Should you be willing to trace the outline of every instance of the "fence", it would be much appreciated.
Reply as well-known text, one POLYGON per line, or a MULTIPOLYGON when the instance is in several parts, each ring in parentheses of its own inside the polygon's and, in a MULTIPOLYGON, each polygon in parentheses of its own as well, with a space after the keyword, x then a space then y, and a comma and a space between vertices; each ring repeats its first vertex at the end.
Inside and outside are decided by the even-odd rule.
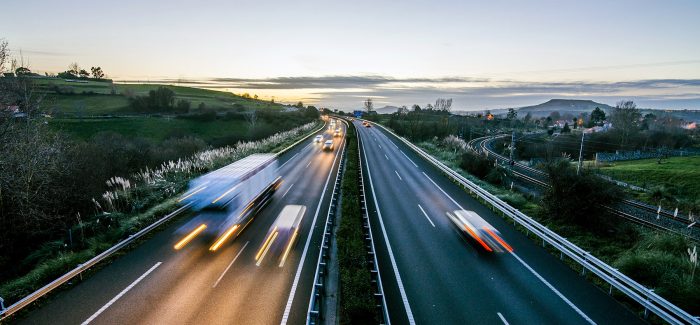
POLYGON ((634 151, 617 151, 614 153, 598 152, 595 159, 596 163, 601 162, 608 162, 621 161, 634 160, 665 157, 692 156, 700 155, 700 150, 694 149, 661 149, 654 151, 642 151, 638 150, 634 151))

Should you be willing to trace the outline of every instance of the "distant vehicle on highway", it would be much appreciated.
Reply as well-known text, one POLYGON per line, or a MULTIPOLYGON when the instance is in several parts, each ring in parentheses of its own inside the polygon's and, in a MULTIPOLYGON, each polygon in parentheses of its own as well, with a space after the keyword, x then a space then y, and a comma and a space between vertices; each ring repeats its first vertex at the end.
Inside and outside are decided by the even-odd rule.
POLYGON ((447 215, 460 232, 461 233, 474 241, 486 251, 500 253, 513 251, 512 247, 507 244, 502 238, 500 232, 493 227, 476 213, 472 211, 464 210, 456 210, 452 212, 447 212, 447 215))
POLYGON ((322 150, 325 151, 333 151, 334 147, 333 142, 332 140, 328 140, 326 141, 325 141, 322 147, 322 150))
POLYGON ((182 204, 187 204, 200 214, 178 230, 178 233, 189 233, 173 247, 179 250, 201 233, 213 236, 218 238, 209 249, 213 251, 217 249, 229 238, 235 238, 248 225, 254 215, 265 206, 281 183, 281 178, 278 173, 278 163, 275 154, 253 154, 217 170, 210 172, 191 181, 188 190, 178 201, 182 204))
POLYGON ((342 134, 340 129, 338 128, 337 128, 334 133, 333 136, 336 137, 340 137, 342 134))
POLYGON ((362 122, 363 126, 367 127, 371 127, 371 124, 369 122, 365 121, 362 122))
POLYGON ((288 255, 296 240, 301 222, 306 211, 306 206, 302 205, 287 205, 282 210, 268 232, 262 245, 256 255, 256 259, 258 266, 270 251, 281 253, 279 261, 279 267, 282 267, 288 255))
POLYGON ((323 138, 323 136, 321 135, 316 135, 314 138, 314 142, 317 143, 318 143, 322 142, 323 138))

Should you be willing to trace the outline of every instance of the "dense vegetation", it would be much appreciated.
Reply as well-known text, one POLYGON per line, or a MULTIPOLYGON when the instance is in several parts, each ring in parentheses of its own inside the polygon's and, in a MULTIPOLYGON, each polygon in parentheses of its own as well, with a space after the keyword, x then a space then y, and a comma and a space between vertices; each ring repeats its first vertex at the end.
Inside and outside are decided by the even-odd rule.
POLYGON ((359 157, 357 137, 353 125, 347 129, 346 157, 345 170, 341 185, 342 200, 340 225, 337 234, 338 257, 340 274, 340 316, 341 324, 368 324, 377 323, 378 318, 369 269, 367 251, 364 239, 363 222, 359 204, 359 157))

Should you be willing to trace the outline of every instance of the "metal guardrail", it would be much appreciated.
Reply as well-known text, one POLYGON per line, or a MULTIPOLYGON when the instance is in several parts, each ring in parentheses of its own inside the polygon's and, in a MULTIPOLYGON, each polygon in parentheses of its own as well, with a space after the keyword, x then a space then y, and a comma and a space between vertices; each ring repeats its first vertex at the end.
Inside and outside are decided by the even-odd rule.
MULTIPOLYGON (((0 311, 0 321, 4 320, 13 314, 55 289, 97 264, 101 262, 123 248, 127 246, 154 229, 178 215, 189 207, 188 203, 141 230, 118 243, 96 256, 84 263, 79 265, 75 268, 56 279, 6 308, 0 311)), ((319 131, 325 128, 325 124, 319 128, 315 129, 301 139, 297 141, 275 154, 278 157, 298 144, 307 139, 319 131)))
POLYGON ((380 314, 379 324, 391 324, 389 316, 380 273, 376 253, 367 205, 362 166, 361 140, 358 133, 357 142, 358 146, 359 172, 359 183, 360 191, 361 211, 363 219, 363 224, 365 235, 365 243, 368 253, 371 257, 370 263, 371 269, 370 271, 375 292, 376 306, 380 311, 379 316, 380 314))
POLYGON ((700 318, 693 316, 637 282, 597 258, 534 220, 451 169, 438 160, 404 138, 399 136, 382 125, 374 123, 401 141, 428 162, 475 195, 540 238, 583 267, 582 273, 588 270, 610 285, 638 303, 645 309, 645 316, 652 312, 665 321, 672 324, 700 324, 700 318))
MULTIPOLYGON (((322 320, 323 304, 323 297, 325 293, 325 284, 327 277, 328 263, 333 228, 334 226, 337 213, 339 193, 345 162, 346 145, 344 144, 340 159, 339 167, 333 187, 330 203, 324 228, 320 251, 314 275, 313 285, 307 315, 306 324, 317 324, 322 320)), ((345 138, 345 144, 347 144, 347 138, 345 138)))

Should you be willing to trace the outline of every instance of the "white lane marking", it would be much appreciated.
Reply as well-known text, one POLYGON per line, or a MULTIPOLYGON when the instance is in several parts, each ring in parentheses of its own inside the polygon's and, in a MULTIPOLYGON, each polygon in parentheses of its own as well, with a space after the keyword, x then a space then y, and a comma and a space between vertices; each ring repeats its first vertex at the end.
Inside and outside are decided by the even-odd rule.
POLYGON ((385 242, 389 255, 392 266, 397 282, 400 292, 404 307, 410 324, 415 324, 415 322, 410 306, 403 284, 393 253, 383 221, 377 198, 375 192, 370 170, 369 165, 367 159, 366 153, 363 149, 363 154, 364 158, 367 168, 368 176, 370 183, 373 199, 385 242))
POLYGON ((247 241, 233 259, 225 269, 217 280, 212 287, 213 288, 215 288, 219 283, 230 268, 238 258, 249 243, 249 241, 247 241))
POLYGON ((158 267, 162 264, 162 262, 158 262, 128 286, 106 304, 103 306, 96 312, 81 324, 84 325, 88 324, 91 322, 108 308, 124 295, 141 281, 158 267))
POLYGON ((403 155, 416 167, 418 167, 416 163, 412 160, 401 150, 400 150, 403 155))
POLYGON ((307 164, 305 168, 308 168, 310 164, 311 164, 313 160, 310 160, 308 164, 307 164))
POLYGON ((295 154, 289 159, 284 163, 278 167, 278 171, 279 170, 285 165, 291 161, 297 156, 300 154, 298 153, 295 154))
POLYGON ((385 154, 384 155, 387 160, 389 160, 388 156, 385 154))
MULTIPOLYGON (((514 253, 511 253, 516 259, 548 287, 558 296, 573 309, 587 321, 591 324, 597 324, 593 321, 569 300, 558 291, 558 290, 535 271, 526 263, 521 259, 514 253)), ((428 175, 423 172, 424 175, 444 194, 456 205, 462 210, 465 209, 460 205, 432 180, 428 175)))
POLYGON ((294 185, 295 184, 291 184, 289 188, 285 192, 282 196, 282 198, 289 192, 294 185))
POLYGON ((438 185, 424 172, 422 172, 424 176, 428 178, 428 180, 434 184, 444 195, 462 210, 466 210, 450 196, 438 185))
POLYGON ((321 197, 317 206, 310 230, 298 265, 295 276, 280 324, 284 325, 287 323, 291 310, 292 304, 301 274, 301 273, 310 243, 322 202, 334 168, 337 159, 344 145, 343 141, 340 148, 336 153, 324 186, 321 197))
POLYGON ((503 315, 499 312, 497 312, 498 317, 500 318, 504 325, 509 325, 509 324, 503 315))
POLYGON ((420 204, 418 204, 419 209, 421 210, 424 215, 433 227, 435 227, 434 223, 432 221, 424 210, 420 204))
POLYGON ((397 149, 399 149, 399 147, 391 140, 388 141, 397 149))
POLYGON ((379 148, 382 148, 381 144, 378 144, 379 148))
POLYGON ((590 324, 597 324, 562 294, 552 285, 533 269, 526 263, 515 253, 510 254, 515 257, 518 261, 534 275, 567 304, 573 309, 590 324))
POLYGON ((399 179, 400 180, 402 181, 402 179, 398 172, 395 170, 395 172, 399 179))

